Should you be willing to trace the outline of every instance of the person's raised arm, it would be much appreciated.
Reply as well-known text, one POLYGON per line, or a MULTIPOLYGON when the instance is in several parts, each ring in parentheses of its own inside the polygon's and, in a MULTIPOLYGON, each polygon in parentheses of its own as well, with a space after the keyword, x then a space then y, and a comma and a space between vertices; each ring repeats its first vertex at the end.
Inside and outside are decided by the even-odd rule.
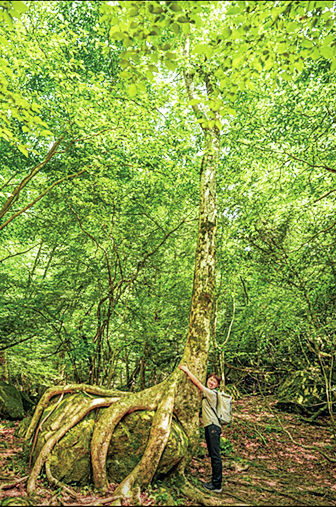
POLYGON ((194 384, 195 385, 203 392, 204 392, 205 388, 205 386, 192 374, 187 366, 188 365, 179 365, 179 367, 182 371, 186 373, 186 374, 194 384))

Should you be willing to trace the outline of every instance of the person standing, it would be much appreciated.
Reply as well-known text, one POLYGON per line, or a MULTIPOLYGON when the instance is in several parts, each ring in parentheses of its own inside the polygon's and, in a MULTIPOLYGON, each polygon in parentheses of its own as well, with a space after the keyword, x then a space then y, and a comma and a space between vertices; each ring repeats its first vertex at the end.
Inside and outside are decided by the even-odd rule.
POLYGON ((216 388, 218 388, 220 383, 220 377, 212 372, 207 379, 207 387, 204 386, 190 371, 187 365, 179 365, 179 367, 200 390, 203 394, 202 403, 202 418, 205 431, 205 437, 210 458, 211 458, 212 474, 212 478, 211 482, 203 483, 204 488, 213 492, 220 493, 222 490, 221 486, 222 482, 222 462, 220 452, 220 444, 221 426, 216 414, 217 400, 216 388))

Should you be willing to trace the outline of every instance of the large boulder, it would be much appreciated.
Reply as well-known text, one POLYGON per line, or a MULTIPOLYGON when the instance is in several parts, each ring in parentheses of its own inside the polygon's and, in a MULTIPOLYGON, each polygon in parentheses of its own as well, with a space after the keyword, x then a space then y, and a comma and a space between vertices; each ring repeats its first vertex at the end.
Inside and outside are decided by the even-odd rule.
POLYGON ((0 381, 0 417, 7 419, 14 420, 19 420, 23 419, 24 415, 24 410, 21 396, 20 392, 16 389, 14 385, 4 381, 0 381))
MULTIPOLYGON (((91 451, 90 447, 93 430, 96 423, 106 408, 102 408, 91 412, 65 435, 55 447, 49 458, 51 472, 54 477, 66 483, 74 482, 82 484, 90 482, 92 477, 90 455, 91 451)), ((137 411, 125 416, 115 428, 108 451, 107 462, 108 477, 110 481, 120 483, 133 469, 141 459, 147 444, 154 412, 148 411, 137 411)), ((38 437, 33 455, 33 463, 46 441, 56 429, 63 416, 72 412, 70 406, 78 404, 84 395, 80 393, 66 396, 58 406, 56 397, 42 415, 41 421, 48 416, 43 425, 38 437)), ((173 419, 170 437, 168 443, 159 463, 158 472, 167 473, 185 454, 188 444, 188 440, 181 426, 173 419)))

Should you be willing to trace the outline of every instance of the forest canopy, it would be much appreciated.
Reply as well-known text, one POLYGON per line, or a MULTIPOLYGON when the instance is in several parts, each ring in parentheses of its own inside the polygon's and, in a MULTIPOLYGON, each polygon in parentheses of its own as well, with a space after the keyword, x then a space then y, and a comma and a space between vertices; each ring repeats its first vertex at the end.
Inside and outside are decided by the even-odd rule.
MULTIPOLYGON (((219 373, 228 389, 276 393, 283 402, 303 407, 310 417, 322 408, 327 410, 332 420, 335 400, 336 226, 335 140, 336 136, 336 82, 335 1, 226 2, 214 1, 59 1, 0 2, 0 115, 0 357, 1 379, 34 396, 42 385, 84 384, 136 393, 165 381, 176 369, 189 342, 198 261, 202 195, 210 229, 212 265, 199 261, 200 283, 211 281, 197 301, 209 312, 209 354, 205 344, 200 376, 212 371, 219 373), (199 184, 207 166, 216 165, 216 187, 199 184)), ((202 330, 198 338, 202 350, 202 330)))
POLYGON ((59 377, 121 387, 134 382, 142 388, 165 377, 179 361, 186 333, 192 285, 198 198, 198 176, 202 151, 201 131, 191 109, 201 104, 210 126, 218 122, 222 134, 217 186, 218 220, 216 281, 217 343, 227 362, 273 371, 284 369, 289 376, 302 371, 307 387, 315 376, 324 385, 320 361, 328 369, 333 364, 335 300, 334 226, 335 56, 333 2, 236 3, 206 2, 121 2, 120 27, 112 3, 64 2, 12 2, 12 8, 2 6, 2 80, 1 183, 1 349, 7 356, 10 378, 24 384, 51 382, 59 377), (183 41, 190 39, 188 62, 194 79, 194 98, 190 100, 182 84, 185 61, 183 41), (203 73, 210 75, 215 87, 213 100, 204 99, 203 73))

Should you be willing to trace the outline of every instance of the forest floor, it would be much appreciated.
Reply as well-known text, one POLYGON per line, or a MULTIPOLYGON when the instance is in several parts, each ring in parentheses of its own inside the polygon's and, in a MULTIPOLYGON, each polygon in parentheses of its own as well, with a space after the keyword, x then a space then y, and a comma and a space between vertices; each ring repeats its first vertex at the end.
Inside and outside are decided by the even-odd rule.
MULTIPOLYGON (((212 496, 218 500, 218 505, 336 505, 336 463, 332 463, 318 451, 307 447, 322 449, 325 454, 335 457, 332 434, 328 418, 319 418, 317 426, 302 421, 299 415, 281 412, 274 409, 274 397, 246 396, 234 404, 234 419, 230 427, 226 428, 222 436, 223 478, 223 492, 212 496)), ((15 438, 13 434, 18 423, 7 421, 0 421, 0 504, 3 497, 26 496, 26 485, 27 467, 20 456, 22 440, 15 438)), ((76 487, 79 496, 75 501, 60 489, 51 488, 43 476, 38 480, 36 505, 72 505, 76 506, 101 505, 111 505, 107 498, 103 499, 96 495, 92 487, 76 487)), ((198 505, 185 498, 173 485, 168 494, 164 484, 156 481, 142 497, 143 505, 192 505, 198 505)), ((210 460, 206 452, 206 445, 204 441, 200 443, 199 454, 194 457, 187 471, 190 482, 201 489, 201 482, 210 480, 211 476, 210 460)), ((116 486, 111 484, 110 497, 116 486)))

